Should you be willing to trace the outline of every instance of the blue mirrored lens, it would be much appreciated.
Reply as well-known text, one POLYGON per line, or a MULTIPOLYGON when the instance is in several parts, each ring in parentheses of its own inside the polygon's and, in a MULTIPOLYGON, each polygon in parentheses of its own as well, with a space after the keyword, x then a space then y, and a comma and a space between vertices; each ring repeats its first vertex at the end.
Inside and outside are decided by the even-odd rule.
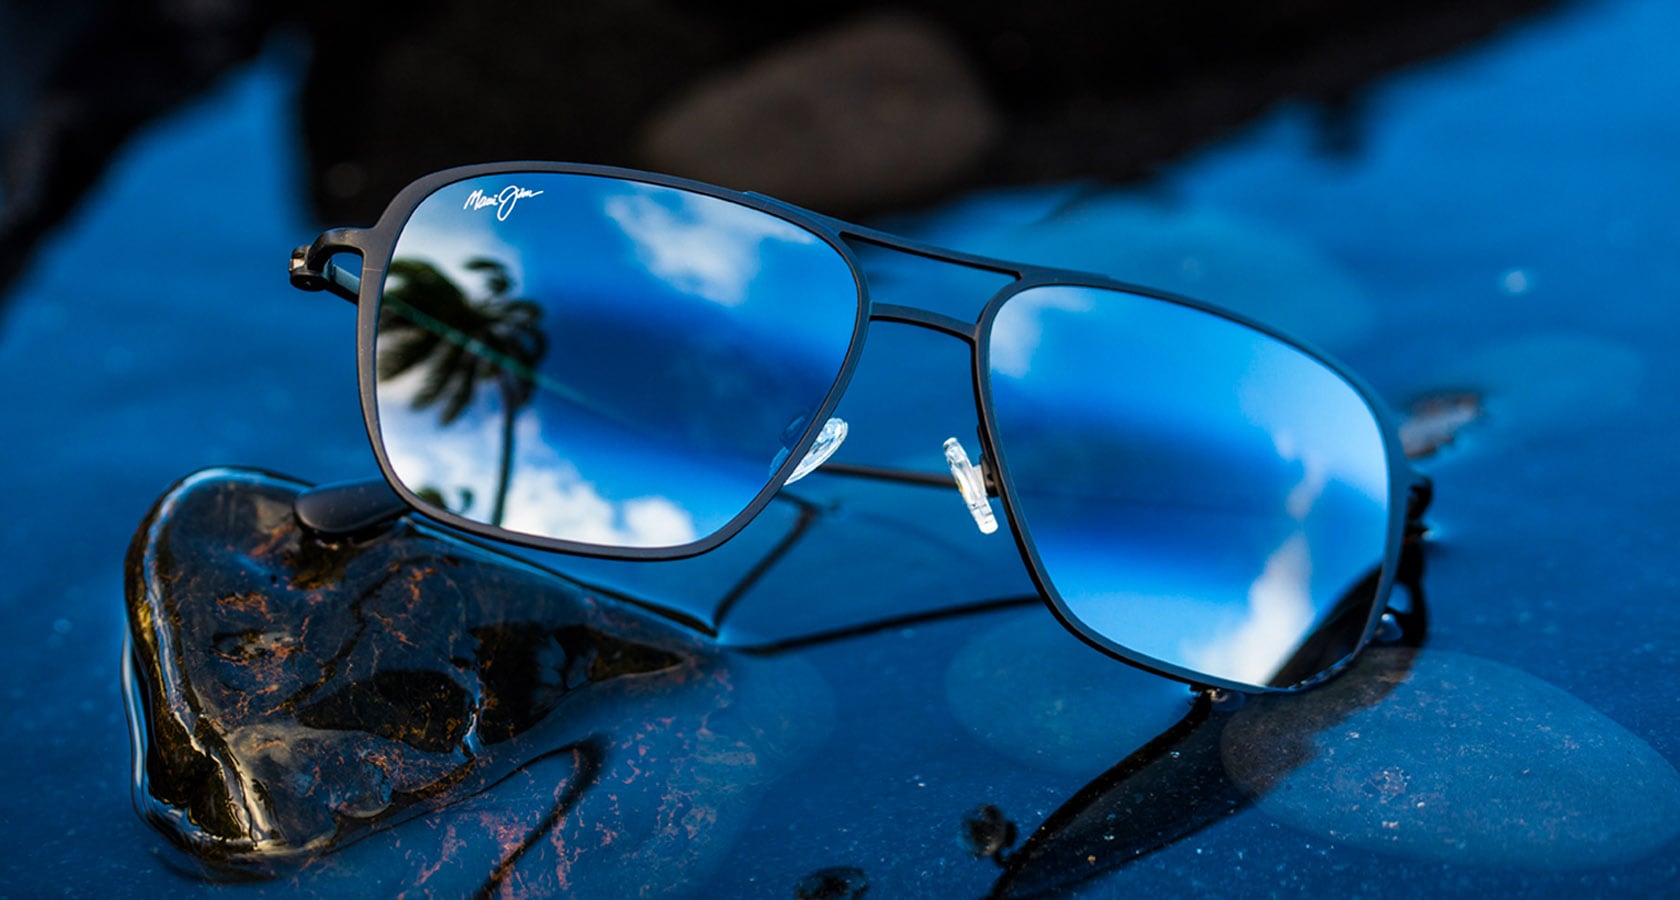
POLYGON ((745 510, 808 430, 843 368, 860 310, 858 286, 844 257, 823 238, 775 215, 703 194, 608 177, 550 173, 512 173, 461 181, 442 188, 420 204, 402 230, 384 281, 376 348, 377 410, 384 450, 399 480, 422 499, 465 518, 547 538, 616 547, 677 547, 708 537, 745 510))
POLYGON ((1038 555, 1041 571, 1065 617, 1097 642, 1170 668, 1254 687, 1295 685, 1322 672, 1355 650, 1367 624, 1388 542, 1391 469, 1377 417, 1359 392, 1325 364, 1289 344, 1225 317, 1173 302, 1108 289, 1054 286, 1029 289, 1009 298, 997 313, 988 342, 989 391, 998 453, 1011 482, 1013 510, 1038 555))

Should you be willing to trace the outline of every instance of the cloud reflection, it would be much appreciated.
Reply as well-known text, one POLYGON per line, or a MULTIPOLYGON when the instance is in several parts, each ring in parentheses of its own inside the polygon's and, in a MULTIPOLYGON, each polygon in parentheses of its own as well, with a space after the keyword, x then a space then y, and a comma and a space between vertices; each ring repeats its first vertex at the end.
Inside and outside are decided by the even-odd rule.
MULTIPOLYGON (((601 545, 665 548, 690 543, 699 537, 691 514, 668 497, 654 495, 615 500, 607 497, 543 439, 543 428, 536 410, 523 410, 516 425, 516 452, 502 526, 523 533, 601 545)), ((415 491, 433 487, 447 499, 462 498, 462 506, 450 511, 482 522, 495 491, 501 425, 492 390, 482 390, 473 407, 451 426, 440 426, 434 415, 411 410, 405 399, 419 389, 423 379, 408 375, 382 384, 381 424, 388 456, 400 480, 415 491)))
POLYGON ((677 289, 725 306, 738 306, 746 300, 748 286, 760 269, 761 246, 766 240, 809 245, 818 239, 812 234, 784 220, 752 208, 706 196, 638 186, 635 190, 606 197, 602 211, 634 242, 639 260, 654 274, 677 289))
POLYGON ((1208 671, 1228 671, 1233 678, 1255 684, 1268 683, 1286 666, 1301 644, 1302 636, 1312 634, 1318 613, 1310 591, 1313 572, 1311 545, 1305 532, 1307 521, 1331 481, 1331 463, 1321 454, 1303 451, 1292 431, 1272 430, 1271 437, 1280 459, 1301 465, 1302 476, 1285 497, 1285 509, 1298 526, 1291 536, 1269 555, 1258 578, 1250 585, 1243 619, 1210 641, 1197 642, 1187 641, 1181 650, 1192 665, 1208 671))
POLYGON ((1192 667, 1251 684, 1269 684, 1298 650, 1302 636, 1311 633, 1316 613, 1310 591, 1312 565, 1309 544, 1304 533, 1296 532, 1268 557, 1262 571, 1249 588, 1243 619, 1209 640, 1187 640, 1180 651, 1192 667))
POLYGON ((992 373, 1018 378, 1027 376, 1032 368, 1033 357, 1039 346, 1043 332, 1042 314, 1049 310, 1084 312, 1091 310, 1094 304, 1093 291, 1087 288, 1068 288, 1046 287, 1023 292, 1009 299, 994 321, 989 346, 992 373))

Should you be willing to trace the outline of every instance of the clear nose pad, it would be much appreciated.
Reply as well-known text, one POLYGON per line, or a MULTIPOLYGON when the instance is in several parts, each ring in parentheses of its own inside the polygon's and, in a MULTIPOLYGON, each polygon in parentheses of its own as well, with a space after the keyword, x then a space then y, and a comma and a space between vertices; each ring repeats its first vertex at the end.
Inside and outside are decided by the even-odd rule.
MULTIPOLYGON (((830 458, 846 438, 848 431, 848 424, 842 419, 835 417, 826 421, 815 442, 785 482, 783 486, 793 484, 812 472, 830 458)), ((786 458, 787 450, 782 450, 771 464, 772 471, 781 465, 786 458)))
POLYGON ((981 533, 986 534, 994 533, 998 527, 989 499, 983 471, 972 463, 958 438, 952 437, 944 442, 943 449, 953 477, 969 511, 981 533))

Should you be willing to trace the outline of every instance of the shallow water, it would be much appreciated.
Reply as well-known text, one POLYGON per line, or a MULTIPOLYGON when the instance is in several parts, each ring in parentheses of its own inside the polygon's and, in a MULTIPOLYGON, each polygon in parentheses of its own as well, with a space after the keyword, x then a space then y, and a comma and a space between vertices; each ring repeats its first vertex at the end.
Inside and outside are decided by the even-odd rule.
MULTIPOLYGON (((1099 858, 1075 894, 1659 894, 1673 889, 1671 821, 1653 813, 1672 798, 1680 731, 1669 705, 1680 655, 1672 466, 1680 273, 1680 118, 1672 103, 1680 77, 1667 37, 1680 31, 1680 10, 1658 0, 1618 0, 1535 21, 1465 54, 1400 75, 1367 96, 1354 151, 1327 156, 1310 114, 1289 109, 1131 192, 1091 192, 1068 186, 978 194, 890 224, 946 245, 1093 269, 1220 302, 1296 330, 1340 356, 1397 406, 1444 389, 1481 393, 1485 415, 1424 466, 1438 480, 1428 577, 1432 627, 1420 662, 1436 680, 1475 675, 1477 708, 1442 705, 1425 734, 1394 727, 1365 730, 1354 794, 1382 799, 1423 781, 1397 775, 1446 732, 1470 749, 1493 746, 1543 705, 1598 745, 1563 775, 1480 806, 1485 768, 1430 769, 1431 788, 1470 807, 1431 850, 1353 835, 1324 756, 1288 771, 1270 796, 1198 794, 1230 806, 1179 841, 1099 858), (1602 854, 1577 831, 1518 827, 1543 806, 1645 829, 1623 854, 1602 854), (1615 747, 1639 758, 1650 808, 1624 817, 1620 791, 1594 786, 1615 747)), ((371 468, 354 401, 350 307, 286 286, 283 255, 314 232, 291 185, 299 155, 284 108, 298 72, 276 53, 136 139, 16 287, 0 335, 0 377, 12 406, 0 433, 15 478, 0 497, 6 765, 0 779, 0 886, 17 895, 198 888, 165 864, 163 840, 133 813, 121 690, 122 554, 143 511, 178 476, 213 463, 260 466, 315 481, 361 476, 371 468)), ((689 886, 698 894, 788 896, 817 871, 861 872, 877 896, 984 894, 999 870, 964 844, 964 816, 991 803, 1028 838, 1054 811, 1180 716, 1183 690, 1094 657, 1032 610, 999 611, 785 651, 832 723, 790 773, 762 785, 689 886)), ((910 515, 889 500, 851 505, 767 577, 729 596, 746 559, 781 532, 773 521, 737 549, 681 567, 570 566, 567 571, 712 613, 729 598, 724 640, 755 645, 895 615, 1020 593, 1017 561, 977 543, 958 506, 910 515), (915 540, 942 548, 937 566, 895 550, 915 540), (899 540, 865 539, 872 526, 902 530, 899 540)), ((448 825, 512 803, 536 826, 560 776, 537 766, 511 799, 490 793, 359 842, 324 867, 236 892, 395 890, 437 861, 448 825)), ((934 386, 926 410, 863 405, 848 451, 907 456, 972 428, 934 386), (919 424, 902 445, 883 437, 906 419, 919 424)), ((859 373, 864 394, 890 391, 920 337, 881 333, 859 373)), ((477 885, 483 866, 460 858, 457 887, 477 885)))

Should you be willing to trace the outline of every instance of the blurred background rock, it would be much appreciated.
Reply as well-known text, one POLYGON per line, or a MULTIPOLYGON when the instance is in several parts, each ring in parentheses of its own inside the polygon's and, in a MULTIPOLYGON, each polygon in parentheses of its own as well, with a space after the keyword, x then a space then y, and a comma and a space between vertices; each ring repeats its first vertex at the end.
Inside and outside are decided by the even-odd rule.
POLYGON ((1420 0, 1400 5, 1291 0, 1260 3, 976 0, 893 4, 697 3, 678 0, 339 3, 250 0, 0 0, 0 290, 21 270, 38 239, 71 212, 118 146, 145 122, 185 101, 276 38, 306 47, 308 73, 297 118, 307 153, 306 187, 322 223, 368 224, 401 186, 422 173, 455 164, 519 158, 584 161, 650 168, 749 190, 850 217, 921 202, 968 185, 1078 178, 1130 180, 1291 100, 1320 108, 1327 153, 1357 148, 1360 89, 1390 70, 1461 47, 1561 0, 1420 0))

